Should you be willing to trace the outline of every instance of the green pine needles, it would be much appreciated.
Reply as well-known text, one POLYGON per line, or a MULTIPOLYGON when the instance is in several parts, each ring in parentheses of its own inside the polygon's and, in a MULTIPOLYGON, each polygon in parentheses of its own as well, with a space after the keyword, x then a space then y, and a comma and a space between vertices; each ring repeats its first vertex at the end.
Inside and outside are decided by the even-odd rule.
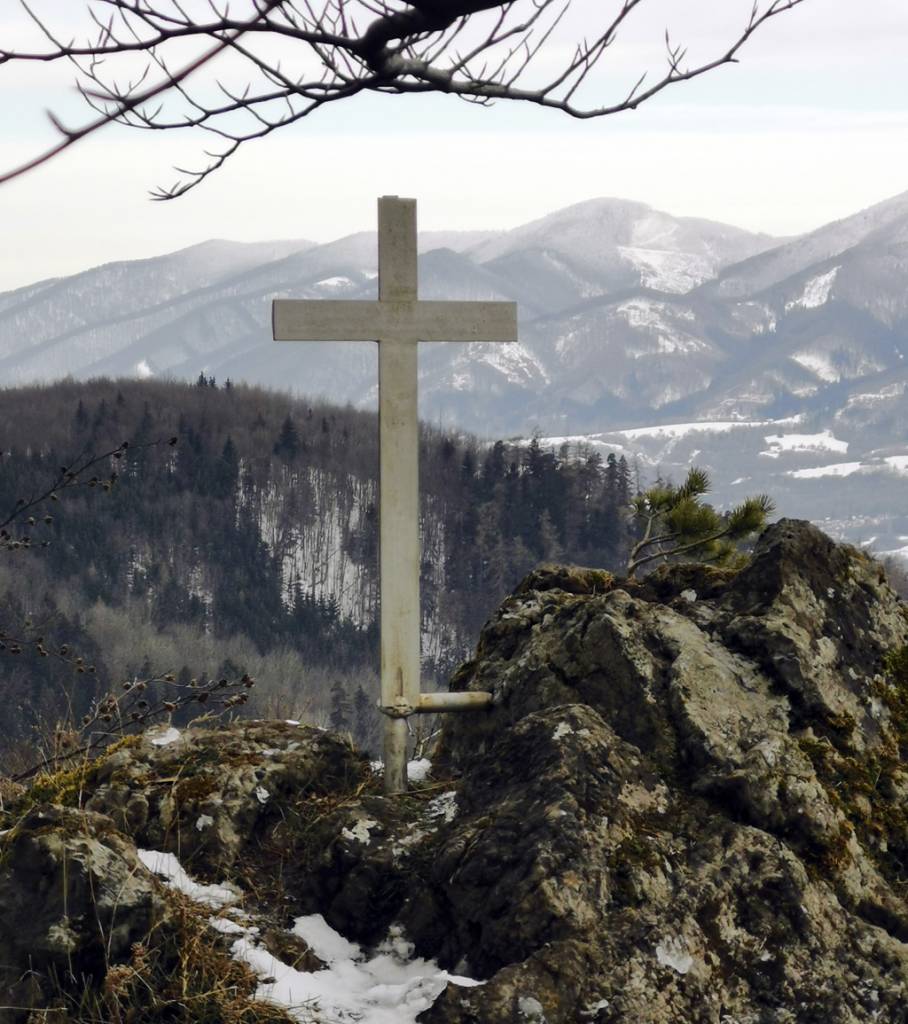
POLYGON ((628 578, 633 578, 639 568, 651 562, 668 560, 683 555, 692 560, 725 566, 739 557, 738 545, 762 529, 775 508, 773 501, 765 493, 749 497, 728 513, 719 513, 702 499, 712 486, 707 471, 693 466, 682 485, 658 484, 635 497, 632 507, 639 526, 640 539, 632 546, 626 569, 628 578))

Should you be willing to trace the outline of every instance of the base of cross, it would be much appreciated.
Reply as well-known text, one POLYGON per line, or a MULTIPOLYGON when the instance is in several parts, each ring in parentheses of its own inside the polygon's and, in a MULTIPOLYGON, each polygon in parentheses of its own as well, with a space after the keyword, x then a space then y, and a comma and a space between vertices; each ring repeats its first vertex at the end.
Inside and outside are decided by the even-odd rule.
POLYGON ((463 691, 419 694, 414 704, 400 696, 392 705, 379 706, 379 710, 386 716, 383 750, 384 759, 384 789, 387 796, 407 792, 407 745, 408 733, 406 720, 412 715, 478 710, 489 706, 493 700, 490 692, 463 691))

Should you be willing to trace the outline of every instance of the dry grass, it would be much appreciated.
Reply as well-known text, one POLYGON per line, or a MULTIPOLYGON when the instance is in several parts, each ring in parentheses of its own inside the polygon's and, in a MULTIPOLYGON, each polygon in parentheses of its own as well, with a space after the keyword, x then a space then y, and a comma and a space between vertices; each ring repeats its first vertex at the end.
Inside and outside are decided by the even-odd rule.
POLYGON ((300 1017, 290 1017, 283 1009, 254 999, 258 980, 248 967, 232 958, 224 939, 216 935, 208 923, 208 914, 182 894, 166 892, 167 913, 142 942, 133 945, 129 960, 110 967, 99 988, 78 994, 61 989, 58 994, 60 1021, 69 1024, 292 1024, 299 1024, 300 1017))

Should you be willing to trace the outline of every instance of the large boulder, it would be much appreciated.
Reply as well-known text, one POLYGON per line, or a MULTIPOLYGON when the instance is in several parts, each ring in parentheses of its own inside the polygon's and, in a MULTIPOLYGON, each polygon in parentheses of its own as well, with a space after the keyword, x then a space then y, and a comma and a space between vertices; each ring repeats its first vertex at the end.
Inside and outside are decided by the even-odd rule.
POLYGON ((452 988, 424 1018, 431 1022, 579 1021, 650 1024, 681 1020, 769 1023, 908 1021, 908 815, 908 777, 902 765, 908 740, 908 616, 875 562, 854 548, 835 544, 810 524, 784 520, 764 532, 748 568, 736 575, 696 566, 663 569, 641 583, 603 585, 601 573, 579 586, 583 573, 538 572, 525 581, 484 629, 476 659, 457 674, 456 687, 492 691, 495 703, 483 717, 449 717, 435 769, 460 775, 457 817, 438 844, 429 886, 450 927, 424 926, 412 910, 412 927, 445 959, 465 958, 488 982, 467 992, 452 988))

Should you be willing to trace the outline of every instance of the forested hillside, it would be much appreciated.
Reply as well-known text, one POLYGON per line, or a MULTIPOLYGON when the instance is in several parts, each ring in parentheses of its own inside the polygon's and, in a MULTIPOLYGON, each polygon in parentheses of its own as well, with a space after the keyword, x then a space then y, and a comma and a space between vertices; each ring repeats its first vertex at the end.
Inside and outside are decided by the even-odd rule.
MULTIPOLYGON (((0 714, 0 736, 6 749, 30 742, 35 728, 48 729, 61 714, 80 714, 95 694, 138 676, 172 672, 181 679, 250 673, 260 680, 250 714, 303 717, 350 730, 368 747, 377 727, 377 441, 375 415, 200 377, 196 384, 101 380, 5 391, 0 398, 0 511, 42 492, 62 467, 130 441, 131 451, 104 469, 119 474, 115 486, 75 487, 54 504, 50 523, 36 522, 31 550, 8 546, 0 567, 3 630, 37 630, 53 652, 63 643, 78 648, 93 671, 74 676, 71 666, 26 644, 14 657, 7 644, 0 661, 5 697, 0 714), (178 442, 137 451, 139 444, 173 436, 178 442)), ((424 676, 438 683, 469 652, 487 615, 521 576, 541 560, 561 559, 610 568, 621 564, 628 547, 629 466, 613 456, 492 442, 425 427, 422 446, 423 624, 424 676)))

